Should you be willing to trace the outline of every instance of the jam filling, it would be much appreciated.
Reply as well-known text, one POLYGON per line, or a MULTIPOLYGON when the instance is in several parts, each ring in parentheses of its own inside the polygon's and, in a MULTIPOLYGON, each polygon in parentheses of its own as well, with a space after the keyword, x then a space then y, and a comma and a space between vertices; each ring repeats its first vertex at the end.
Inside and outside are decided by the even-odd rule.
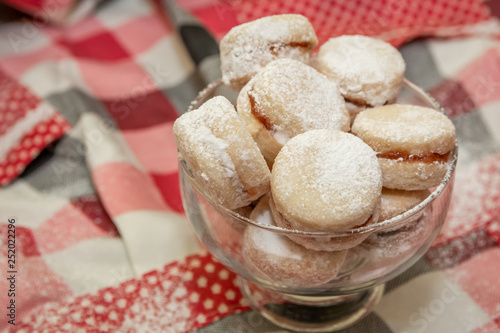
POLYGON ((311 44, 307 42, 291 42, 287 44, 283 44, 273 45, 270 47, 270 52, 275 56, 277 56, 278 55, 280 50, 286 47, 299 48, 305 48, 309 49, 311 48, 311 44))
POLYGON ((432 153, 410 154, 409 152, 401 151, 395 151, 393 152, 380 153, 376 155, 378 158, 382 158, 394 160, 402 159, 404 161, 413 161, 427 163, 440 162, 444 162, 447 160, 450 153, 442 154, 432 153))
POLYGON ((261 110, 252 93, 251 89, 248 93, 248 95, 251 107, 251 114, 269 131, 273 131, 275 127, 270 118, 266 116, 264 112, 261 110))
POLYGON ((246 194, 251 197, 253 197, 258 193, 257 188, 245 188, 244 187, 243 192, 246 194))

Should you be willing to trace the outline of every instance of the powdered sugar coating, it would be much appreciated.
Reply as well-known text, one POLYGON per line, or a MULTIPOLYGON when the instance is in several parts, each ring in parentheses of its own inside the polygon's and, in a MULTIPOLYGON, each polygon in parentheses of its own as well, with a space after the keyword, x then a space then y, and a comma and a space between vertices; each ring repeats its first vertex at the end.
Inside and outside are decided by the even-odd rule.
POLYGON ((399 51, 386 42, 371 37, 356 35, 346 35, 330 39, 320 47, 316 61, 316 68, 338 84, 342 95, 352 101, 377 106, 383 105, 388 101, 395 99, 400 91, 405 70, 405 63, 399 51))
MULTIPOLYGON (((345 259, 346 251, 330 252, 309 250, 291 241, 285 236, 266 230, 250 226, 245 231, 243 245, 243 251, 245 258, 249 264, 276 282, 290 286, 299 287, 308 287, 323 284, 333 279, 339 271, 341 266, 345 259)), ((251 215, 251 219, 264 224, 275 225, 274 221, 271 214, 269 204, 269 194, 262 198, 254 209, 251 215)))
POLYGON ((218 96, 213 98, 206 102, 198 109, 184 114, 174 122, 174 134, 179 152, 196 179, 221 204, 231 209, 245 206, 262 195, 269 191, 269 181, 270 173, 265 161, 257 146, 230 102, 226 98, 218 96))
POLYGON ((266 17, 234 27, 223 37, 220 43, 221 63, 221 68, 223 76, 223 82, 234 89, 239 90, 263 67, 271 61, 282 58, 292 58, 309 64, 311 50, 319 43, 314 30, 308 19, 301 15, 293 14, 285 14, 266 17))
POLYGON ((456 134, 454 125, 448 117, 436 110, 424 107, 412 105, 402 105, 394 104, 370 109, 363 112, 357 116, 353 124, 351 131, 373 148, 376 152, 381 153, 397 151, 403 151, 414 154, 425 153, 430 153, 445 154, 452 150, 455 145, 456 134))
POLYGON ((338 131, 322 130, 313 130, 296 136, 285 145, 278 155, 273 166, 271 181, 271 188, 276 208, 286 219, 302 226, 306 229, 321 230, 340 230, 347 229, 364 224, 372 213, 379 199, 382 187, 381 170, 375 152, 360 139, 350 134, 338 131))
POLYGON ((350 122, 346 105, 335 84, 313 68, 298 61, 290 59, 280 59, 270 63, 255 76, 242 90, 238 98, 237 110, 245 121, 249 130, 266 157, 272 161, 283 145, 291 138, 301 133, 314 129, 327 129, 348 131, 350 122), (267 125, 273 127, 268 130, 253 112, 252 108, 256 108, 261 116, 266 118, 267 125), (272 152, 271 156, 266 156, 266 151, 272 152), (252 97, 254 105, 249 101, 252 97), (268 133, 260 133, 264 131, 268 133))

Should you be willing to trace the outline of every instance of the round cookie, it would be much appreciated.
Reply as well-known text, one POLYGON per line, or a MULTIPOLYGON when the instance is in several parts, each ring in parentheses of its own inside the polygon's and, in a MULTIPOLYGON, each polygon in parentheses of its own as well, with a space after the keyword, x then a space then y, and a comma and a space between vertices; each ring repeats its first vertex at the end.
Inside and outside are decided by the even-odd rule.
MULTIPOLYGON (((256 227, 249 226, 245 229, 243 244, 243 253, 245 258, 251 265, 277 283, 298 287, 307 287, 321 285, 335 278, 346 256, 346 251, 333 252, 308 250, 292 241, 285 236, 277 233, 256 227)), ((256 222, 269 225, 275 225, 269 207, 269 195, 265 195, 251 213, 250 218, 256 222)))
POLYGON ((348 131, 350 126, 349 115, 344 101, 335 84, 313 68, 299 61, 288 59, 280 59, 270 63, 259 72, 240 92, 237 102, 237 111, 245 122, 248 129, 257 143, 267 161, 272 163, 282 146, 291 138, 301 133, 314 129, 326 129, 348 131))
POLYGON ((234 27, 223 37, 220 43, 220 51, 222 79, 225 84, 236 90, 240 90, 257 72, 271 61, 282 58, 290 58, 309 63, 312 49, 316 47, 318 43, 317 37, 311 24, 307 18, 301 15, 293 14, 285 14, 266 17, 234 27))
MULTIPOLYGON (((271 189, 276 212, 274 216, 277 224, 286 228, 310 231, 334 231, 345 230, 361 226, 371 218, 372 223, 379 221, 376 212, 382 187, 381 171, 374 151, 357 137, 344 132, 327 130, 313 130, 293 137, 281 150, 274 163, 271 178, 271 189)), ((318 246, 336 246, 336 242, 318 242, 318 246)), ((301 245, 312 248, 310 241, 301 245)), ((294 241, 299 242, 299 237, 294 237, 294 241)))
POLYGON ((370 37, 357 35, 346 35, 329 39, 320 47, 315 64, 317 69, 338 84, 341 93, 347 101, 355 105, 360 109, 367 107, 379 106, 395 101, 401 89, 405 70, 405 63, 399 51, 389 44, 381 40, 370 37))
POLYGON ((276 208, 284 218, 302 226, 304 230, 331 231, 349 229, 364 224, 372 214, 375 207, 379 200, 382 188, 381 171, 374 151, 361 140, 351 134, 338 131, 324 130, 312 130, 292 138, 283 148, 278 155, 273 166, 271 181, 271 188, 276 208))
POLYGON ((198 109, 184 114, 175 121, 173 130, 179 153, 194 177, 205 190, 222 205, 228 208, 233 209, 249 205, 253 201, 269 191, 270 171, 256 144, 232 105, 226 98, 218 96, 213 98, 206 102, 198 109))
POLYGON ((422 190, 438 185, 448 170, 451 152, 455 145, 456 136, 454 125, 448 117, 438 111, 428 108, 412 105, 398 105, 394 104, 370 109, 359 114, 354 121, 351 132, 360 138, 377 152, 382 172, 384 187, 395 189, 410 190, 422 190))

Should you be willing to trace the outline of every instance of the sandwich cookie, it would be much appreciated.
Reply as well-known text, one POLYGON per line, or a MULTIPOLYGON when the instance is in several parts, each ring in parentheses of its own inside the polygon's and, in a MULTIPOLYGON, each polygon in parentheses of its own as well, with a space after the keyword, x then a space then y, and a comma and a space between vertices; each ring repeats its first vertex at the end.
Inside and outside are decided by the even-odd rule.
POLYGON ((384 187, 405 190, 422 190, 438 185, 448 170, 451 153, 455 145, 456 136, 454 125, 447 116, 433 109, 412 105, 398 105, 394 104, 367 110, 359 114, 354 121, 351 132, 360 138, 376 152, 382 171, 384 187))
POLYGON ((215 199, 222 205, 230 209, 234 209, 246 206, 269 191, 270 172, 265 160, 256 144, 232 105, 226 98, 218 96, 213 98, 206 102, 198 109, 184 114, 175 121, 173 130, 180 157, 185 163, 198 183, 215 199))
MULTIPOLYGON (((271 179, 272 202, 271 207, 276 224, 281 227, 306 231, 343 231, 377 222, 382 184, 381 170, 375 152, 359 138, 345 132, 326 130, 313 130, 293 137, 279 153, 274 163, 271 179)), ((341 250, 357 245, 369 235, 367 233, 350 236, 319 239, 289 236, 294 241, 310 249, 319 250, 341 250)))
POLYGON ((334 83, 313 68, 298 61, 290 59, 282 59, 271 62, 263 69, 241 90, 237 102, 237 111, 245 122, 249 130, 267 161, 272 164, 279 151, 288 140, 297 135, 313 129, 326 129, 348 131, 350 126, 349 114, 343 99, 334 83))
POLYGON ((310 62, 311 51, 317 46, 318 42, 314 29, 308 19, 302 15, 292 14, 285 14, 266 17, 234 27, 223 37, 220 43, 220 51, 222 79, 226 85, 236 90, 240 90, 257 72, 271 61, 282 58, 291 58, 306 63, 310 62))
MULTIPOLYGON (((271 231, 252 226, 248 226, 244 232, 243 253, 247 261, 254 267, 274 281, 287 286, 306 287, 321 285, 335 278, 344 262, 347 251, 317 251, 309 250, 292 241, 285 236, 271 231)), ((253 210, 250 218, 256 222, 268 225, 275 225, 269 206, 269 195, 265 195, 253 210)))
POLYGON ((384 41, 371 37, 356 35, 346 35, 330 39, 321 46, 318 53, 315 65, 317 69, 338 84, 341 93, 349 104, 352 117, 364 109, 395 102, 402 86, 406 66, 402 56, 398 50, 384 41))

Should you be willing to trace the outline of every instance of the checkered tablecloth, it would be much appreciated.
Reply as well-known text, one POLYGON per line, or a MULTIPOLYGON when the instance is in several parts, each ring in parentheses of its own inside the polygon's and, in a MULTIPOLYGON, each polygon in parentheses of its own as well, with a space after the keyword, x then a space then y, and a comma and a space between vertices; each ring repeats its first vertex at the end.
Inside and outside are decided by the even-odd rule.
MULTIPOLYGON (((0 255, 0 328, 3 332, 284 332, 251 311, 235 284, 235 276, 201 248, 185 219, 179 193, 176 146, 172 134, 173 122, 204 85, 203 59, 191 56, 201 42, 187 47, 177 30, 185 21, 172 22, 162 1, 111 0, 102 2, 83 20, 62 26, 39 17, 51 1, 31 1, 40 7, 29 7, 35 18, 2 19, 0 27, 0 255), (16 326, 7 324, 7 238, 8 220, 16 220, 16 326)), ((453 117, 460 143, 460 156, 453 199, 446 224, 429 252, 414 266, 388 284, 385 296, 370 315, 347 332, 500 332, 500 99, 500 24, 495 14, 500 14, 499 2, 474 0, 351 0, 271 0, 179 0, 180 6, 200 20, 218 39, 233 26, 266 15, 295 12, 309 17, 322 43, 332 36, 357 33, 381 37, 399 46, 408 66, 406 77, 430 91, 453 117)), ((10 0, 15 5, 24 0, 10 0)))

